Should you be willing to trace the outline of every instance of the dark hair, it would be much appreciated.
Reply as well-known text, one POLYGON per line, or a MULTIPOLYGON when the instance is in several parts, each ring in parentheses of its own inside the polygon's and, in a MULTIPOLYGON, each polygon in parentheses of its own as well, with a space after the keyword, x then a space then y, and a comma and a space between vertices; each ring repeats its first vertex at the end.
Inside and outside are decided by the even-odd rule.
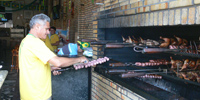
POLYGON ((52 26, 51 29, 54 29, 56 32, 56 27, 52 26))

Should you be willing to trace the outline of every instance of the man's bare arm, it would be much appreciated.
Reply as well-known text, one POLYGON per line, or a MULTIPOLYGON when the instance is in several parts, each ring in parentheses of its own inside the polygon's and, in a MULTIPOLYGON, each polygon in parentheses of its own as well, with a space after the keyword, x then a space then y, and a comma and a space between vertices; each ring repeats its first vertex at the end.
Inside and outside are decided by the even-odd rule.
POLYGON ((82 63, 86 61, 87 63, 88 61, 89 60, 85 57, 84 56, 76 58, 72 58, 60 57, 56 56, 52 58, 51 58, 48 62, 53 65, 55 66, 53 67, 67 67, 74 64, 78 63, 82 63))

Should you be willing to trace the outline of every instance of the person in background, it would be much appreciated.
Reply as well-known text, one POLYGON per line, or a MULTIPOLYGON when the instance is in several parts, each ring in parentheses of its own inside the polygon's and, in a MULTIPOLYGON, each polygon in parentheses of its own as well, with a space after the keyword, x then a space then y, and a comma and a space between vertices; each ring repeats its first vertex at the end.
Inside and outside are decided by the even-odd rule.
POLYGON ((75 43, 69 43, 65 45, 61 48, 60 49, 58 52, 58 55, 64 55, 74 57, 72 56, 77 56, 79 52, 83 52, 83 50, 81 49, 79 44, 75 43))
POLYGON ((50 42, 49 36, 46 36, 46 39, 42 39, 40 40, 44 41, 45 45, 52 51, 54 51, 54 49, 50 42))
POLYGON ((88 62, 87 58, 83 56, 81 57, 73 58, 59 57, 52 52, 45 44, 41 39, 46 39, 47 35, 51 32, 49 32, 50 24, 50 19, 47 15, 43 14, 37 14, 32 17, 29 23, 30 27, 30 31, 28 35, 21 41, 19 49, 19 70, 20 68, 19 75, 20 99, 23 100, 51 100, 52 95, 51 76, 51 69, 53 70, 60 69, 60 67, 67 67, 76 63, 79 63, 88 62), (54 66, 50 67, 50 64, 54 66))
POLYGON ((51 36, 50 39, 51 44, 53 47, 55 52, 57 49, 58 44, 59 46, 59 38, 57 34, 56 33, 56 28, 52 26, 50 29, 51 36))

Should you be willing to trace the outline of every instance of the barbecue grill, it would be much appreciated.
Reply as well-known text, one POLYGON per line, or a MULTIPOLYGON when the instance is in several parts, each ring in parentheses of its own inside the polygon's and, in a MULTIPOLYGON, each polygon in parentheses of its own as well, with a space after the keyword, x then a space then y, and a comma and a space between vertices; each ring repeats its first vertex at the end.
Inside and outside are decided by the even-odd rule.
POLYGON ((111 59, 110 61, 96 67, 95 71, 134 91, 144 97, 148 99, 160 99, 164 100, 175 99, 200 99, 200 83, 197 82, 197 80, 186 80, 182 78, 178 77, 177 73, 195 72, 199 73, 200 70, 182 70, 181 72, 179 67, 174 69, 170 67, 172 66, 170 57, 177 60, 181 60, 185 59, 196 60, 200 57, 197 51, 194 53, 186 51, 191 50, 198 50, 197 46, 199 45, 198 34, 199 30, 198 26, 167 26, 165 27, 150 27, 118 28, 106 28, 98 29, 102 32, 104 32, 103 37, 99 37, 99 41, 104 41, 103 43, 99 44, 96 41, 95 45, 100 45, 102 46, 103 53, 98 55, 99 57, 106 56, 111 59), (133 36, 136 38, 142 37, 144 40, 151 39, 161 43, 164 41, 159 38, 160 36, 165 37, 171 38, 175 36, 183 38, 189 41, 188 47, 189 46, 194 48, 183 49, 177 48, 179 49, 162 48, 158 46, 150 46, 133 43, 127 43, 123 40, 122 36, 125 38, 129 38, 129 36, 133 36), (147 64, 151 60, 156 60, 159 59, 165 59, 166 63, 153 63, 147 64), (114 70, 117 71, 123 71, 117 73, 111 74, 110 72, 114 70), (148 53, 148 50, 156 50, 156 52, 152 52, 148 53), (136 62, 141 62, 142 64, 137 66, 136 62), (127 75, 133 75, 127 77, 125 73, 130 73, 127 75), (140 51, 135 49, 140 49, 140 51), (147 66, 146 64, 142 62, 146 62, 147 66), (109 42, 114 41, 116 42, 109 42), (156 77, 161 76, 158 78, 156 77))

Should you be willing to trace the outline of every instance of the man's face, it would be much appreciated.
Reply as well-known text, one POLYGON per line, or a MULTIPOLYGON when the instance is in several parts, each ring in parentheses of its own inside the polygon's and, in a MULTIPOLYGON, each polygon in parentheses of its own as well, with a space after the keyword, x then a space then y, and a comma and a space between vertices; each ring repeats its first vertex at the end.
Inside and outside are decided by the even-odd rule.
POLYGON ((50 32, 52 35, 55 34, 55 30, 51 28, 50 31, 50 32))
POLYGON ((46 39, 47 35, 51 32, 49 30, 50 28, 50 24, 51 23, 47 22, 46 23, 43 27, 41 24, 39 32, 39 38, 42 39, 46 39))

